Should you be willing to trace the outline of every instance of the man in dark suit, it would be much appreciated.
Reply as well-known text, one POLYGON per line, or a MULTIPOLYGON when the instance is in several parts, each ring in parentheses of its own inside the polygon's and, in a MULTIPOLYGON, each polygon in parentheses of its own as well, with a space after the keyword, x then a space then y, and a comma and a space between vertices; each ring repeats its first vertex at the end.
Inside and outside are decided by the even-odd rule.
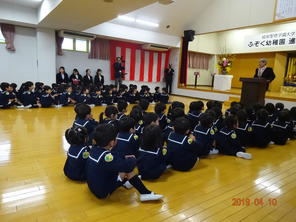
POLYGON ((64 67, 60 67, 59 69, 59 73, 56 74, 56 83, 59 84, 68 84, 69 82, 69 78, 67 73, 65 73, 65 71, 64 67))
POLYGON ((168 68, 165 69, 165 73, 164 77, 166 85, 166 89, 169 94, 171 94, 172 90, 172 83, 174 72, 174 68, 173 70, 171 64, 169 64, 168 68))
POLYGON ((123 72, 125 68, 122 66, 122 62, 121 57, 117 57, 116 60, 116 62, 114 64, 114 68, 115 84, 118 89, 118 85, 120 86, 122 83, 122 77, 124 74, 123 72))
POLYGON ((270 67, 266 67, 267 63, 267 59, 263 58, 262 57, 259 61, 259 67, 257 68, 255 73, 254 78, 263 78, 267 80, 268 81, 266 90, 268 90, 269 84, 271 82, 275 79, 275 75, 272 68, 270 67))

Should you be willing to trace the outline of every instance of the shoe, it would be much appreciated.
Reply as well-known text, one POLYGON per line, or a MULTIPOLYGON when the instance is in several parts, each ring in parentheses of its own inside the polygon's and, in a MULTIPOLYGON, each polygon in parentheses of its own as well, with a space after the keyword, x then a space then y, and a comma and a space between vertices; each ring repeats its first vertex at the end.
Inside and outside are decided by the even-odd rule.
POLYGON ((133 188, 133 185, 128 181, 126 181, 123 185, 126 189, 130 189, 133 188))
POLYGON ((236 156, 239 157, 246 159, 252 159, 252 155, 249 153, 242 152, 238 152, 237 151, 236 156))
POLYGON ((166 166, 166 169, 168 169, 172 168, 172 165, 170 164, 166 166))
POLYGON ((219 150, 214 148, 210 150, 209 155, 214 155, 219 153, 219 150))
POLYGON ((163 195, 157 194, 156 194, 153 192, 149 193, 151 194, 141 194, 140 197, 140 201, 143 202, 148 201, 159 200, 163 198, 163 195))
POLYGON ((32 107, 32 105, 26 105, 28 106, 24 106, 24 108, 28 109, 32 107))
POLYGON ((21 109, 25 107, 22 105, 18 105, 20 106, 15 106, 19 109, 21 109))
POLYGON ((268 144, 272 145, 276 144, 272 141, 268 144))

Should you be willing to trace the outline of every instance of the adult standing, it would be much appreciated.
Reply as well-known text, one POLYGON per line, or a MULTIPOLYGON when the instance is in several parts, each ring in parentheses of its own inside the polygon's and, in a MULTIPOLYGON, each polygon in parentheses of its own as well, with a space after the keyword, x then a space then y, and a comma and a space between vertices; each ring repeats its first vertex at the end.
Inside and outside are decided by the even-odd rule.
POLYGON ((102 88, 104 84, 104 76, 102 75, 102 71, 101 69, 97 69, 97 70, 94 80, 94 85, 99 88, 102 88))
POLYGON ((83 84, 85 87, 89 87, 89 86, 93 85, 93 77, 91 75, 91 71, 90 69, 86 69, 86 74, 83 78, 83 84))
POLYGON ((267 59, 263 58, 262 57, 259 61, 259 63, 258 67, 255 72, 254 78, 263 78, 267 80, 268 81, 267 85, 266 90, 268 90, 269 84, 275 79, 275 75, 272 68, 271 67, 267 67, 267 59))
POLYGON ((171 63, 170 65, 169 63, 168 68, 165 69, 165 74, 164 79, 166 84, 166 88, 168 93, 171 94, 172 90, 172 82, 174 73, 174 69, 172 69, 171 63))
POLYGON ((67 84, 69 83, 69 79, 68 75, 65 71, 65 68, 61 66, 59 69, 59 71, 56 75, 56 83, 59 84, 67 84))
POLYGON ((122 64, 123 62, 121 58, 122 57, 118 57, 117 56, 116 61, 114 64, 114 69, 115 85, 118 90, 118 85, 119 87, 122 83, 122 78, 124 74, 124 72, 123 72, 125 68, 122 64))
POLYGON ((70 78, 72 85, 77 86, 77 85, 81 85, 82 84, 82 80, 83 80, 81 75, 80 75, 78 70, 76 69, 77 68, 73 69, 73 72, 71 76, 70 77, 70 78))

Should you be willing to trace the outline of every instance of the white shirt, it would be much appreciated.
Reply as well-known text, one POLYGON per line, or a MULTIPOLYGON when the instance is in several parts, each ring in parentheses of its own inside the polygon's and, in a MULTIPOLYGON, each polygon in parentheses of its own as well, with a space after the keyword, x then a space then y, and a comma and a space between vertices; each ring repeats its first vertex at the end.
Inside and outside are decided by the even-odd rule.
POLYGON ((266 66, 265 66, 261 68, 258 68, 258 74, 257 72, 258 77, 262 77, 262 75, 266 68, 266 66))

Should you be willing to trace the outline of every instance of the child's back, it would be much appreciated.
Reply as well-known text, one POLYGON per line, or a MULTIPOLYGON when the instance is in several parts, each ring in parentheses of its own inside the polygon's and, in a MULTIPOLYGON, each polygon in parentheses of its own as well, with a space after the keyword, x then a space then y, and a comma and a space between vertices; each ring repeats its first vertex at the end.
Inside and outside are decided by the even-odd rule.
POLYGON ((236 133, 241 145, 244 147, 246 147, 250 145, 252 145, 252 132, 253 130, 251 124, 246 120, 248 120, 248 116, 246 111, 244 110, 239 110, 237 113, 238 122, 238 126, 235 130, 236 133))
POLYGON ((278 113, 278 119, 271 124, 272 137, 272 141, 276 144, 281 145, 285 145, 289 137, 291 136, 293 129, 292 123, 290 122, 289 111, 284 109, 278 113))

